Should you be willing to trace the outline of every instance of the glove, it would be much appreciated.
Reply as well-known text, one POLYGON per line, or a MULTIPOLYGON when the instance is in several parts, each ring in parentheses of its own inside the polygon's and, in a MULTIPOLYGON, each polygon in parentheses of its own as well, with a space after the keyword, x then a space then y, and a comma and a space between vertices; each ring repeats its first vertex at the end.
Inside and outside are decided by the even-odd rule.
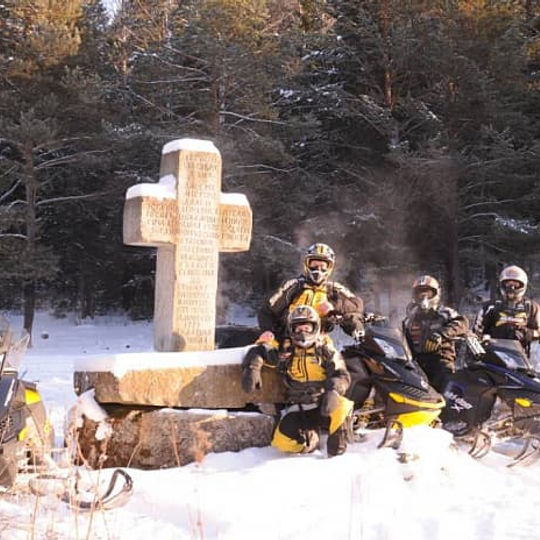
POLYGON ((333 305, 329 302, 327 301, 323 301, 325 302, 322 302, 316 306, 316 310, 319 315, 321 318, 335 315, 335 309, 333 305))
POLYGON ((262 390, 262 385, 261 368, 259 367, 247 366, 249 367, 245 367, 242 373, 242 386, 243 390, 247 393, 251 393, 257 390, 262 390))
POLYGON ((338 392, 334 390, 330 390, 325 392, 322 396, 320 406, 320 411, 321 415, 327 417, 335 410, 339 407, 339 396, 338 392))
POLYGON ((442 337, 439 333, 435 332, 429 336, 424 345, 424 351, 428 353, 434 353, 440 350, 442 342, 442 337))
POLYGON ((273 345, 275 341, 275 337, 273 333, 272 332, 267 330, 262 333, 257 339, 255 343, 260 344, 272 346, 273 345))
POLYGON ((242 388, 246 393, 250 393, 262 389, 262 383, 261 370, 265 360, 258 354, 257 346, 250 348, 243 361, 242 378, 242 388))

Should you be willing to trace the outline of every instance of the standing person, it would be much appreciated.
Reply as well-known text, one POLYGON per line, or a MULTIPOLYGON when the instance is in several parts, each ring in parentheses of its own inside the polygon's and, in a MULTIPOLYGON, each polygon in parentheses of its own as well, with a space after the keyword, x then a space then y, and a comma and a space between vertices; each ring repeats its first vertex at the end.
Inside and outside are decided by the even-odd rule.
POLYGON ((350 383, 350 377, 340 353, 335 349, 330 338, 321 331, 321 319, 313 307, 299 304, 287 317, 287 338, 279 345, 268 342, 254 346, 248 352, 243 362, 242 377, 242 388, 249 393, 262 388, 261 368, 265 365, 279 369, 287 389, 288 406, 285 410, 274 432, 272 445, 281 451, 296 453, 306 453, 314 451, 319 445, 321 432, 327 432, 328 436, 326 448, 328 456, 336 456, 346 452, 353 402, 344 397, 350 383))
POLYGON ((518 340, 529 355, 532 340, 538 340, 540 336, 540 305, 531 299, 525 297, 528 283, 528 276, 522 268, 512 265, 503 269, 499 277, 499 299, 485 304, 477 315, 474 326, 475 333, 481 338, 488 335, 493 338, 518 340))
POLYGON ((407 313, 402 325, 404 333, 415 358, 425 372, 431 384, 438 391, 442 393, 447 376, 455 371, 456 352, 453 338, 466 334, 468 330, 468 320, 453 309, 441 304, 441 289, 439 283, 434 277, 427 275, 422 275, 415 280, 412 286, 412 301, 407 307, 407 313))
POLYGON ((328 315, 338 316, 339 323, 345 332, 356 339, 360 338, 364 334, 363 315, 363 300, 337 281, 328 281, 335 267, 335 253, 327 244, 317 243, 309 247, 305 253, 303 260, 303 273, 299 276, 283 283, 279 288, 264 304, 258 314, 258 322, 263 333, 269 331, 280 341, 286 337, 287 316, 296 306, 305 305, 313 307, 322 319, 322 332, 332 331, 333 325, 328 315))

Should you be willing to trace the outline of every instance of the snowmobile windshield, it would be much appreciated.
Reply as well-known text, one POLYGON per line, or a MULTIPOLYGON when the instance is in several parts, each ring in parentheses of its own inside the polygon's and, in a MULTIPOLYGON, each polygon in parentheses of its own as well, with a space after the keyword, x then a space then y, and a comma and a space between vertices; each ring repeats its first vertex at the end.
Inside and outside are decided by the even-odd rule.
POLYGON ((5 353, 8 351, 11 344, 11 337, 12 335, 10 323, 6 317, 0 315, 0 353, 5 353))
POLYGON ((407 362, 412 358, 409 348, 401 332, 397 329, 393 328, 376 327, 372 327, 368 330, 373 340, 377 345, 381 353, 387 358, 400 359, 407 362))
POLYGON ((515 340, 503 339, 491 339, 487 348, 486 347, 488 353, 486 362, 501 365, 510 369, 533 370, 533 367, 528 358, 523 348, 519 342, 515 340))
POLYGON ((23 330, 19 338, 16 338, 13 334, 9 320, 4 316, 0 314, 0 364, 2 371, 7 369, 18 370, 23 359, 30 340, 30 336, 26 330, 23 330))

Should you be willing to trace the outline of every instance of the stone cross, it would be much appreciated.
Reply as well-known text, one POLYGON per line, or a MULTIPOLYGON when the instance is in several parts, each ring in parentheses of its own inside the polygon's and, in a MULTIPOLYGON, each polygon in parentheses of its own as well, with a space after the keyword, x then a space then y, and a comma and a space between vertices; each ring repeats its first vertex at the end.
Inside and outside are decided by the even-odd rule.
POLYGON ((163 147, 159 184, 137 184, 127 190, 123 225, 124 243, 137 246, 158 246, 157 255, 154 324, 154 346, 157 351, 206 351, 214 349, 218 264, 218 252, 245 251, 249 249, 252 225, 252 212, 245 194, 221 194, 221 155, 212 142, 189 139, 181 139, 167 144, 163 147))

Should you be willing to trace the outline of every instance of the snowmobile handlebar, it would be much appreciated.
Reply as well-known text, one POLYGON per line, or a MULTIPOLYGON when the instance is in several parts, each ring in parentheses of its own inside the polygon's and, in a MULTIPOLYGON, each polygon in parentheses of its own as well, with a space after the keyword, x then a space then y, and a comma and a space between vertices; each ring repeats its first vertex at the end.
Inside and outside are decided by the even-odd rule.
POLYGON ((477 335, 471 332, 469 332, 463 336, 453 339, 464 341, 467 347, 473 356, 474 358, 478 359, 487 353, 485 347, 486 342, 484 340, 480 340, 477 335))
MULTIPOLYGON (((387 317, 373 312, 364 312, 362 319, 365 324, 375 324, 385 322, 389 319, 387 317)), ((332 323, 337 324, 341 323, 344 319, 343 314, 333 311, 324 316, 328 321, 332 323)))
POLYGON ((365 312, 364 315, 363 319, 365 324, 375 324, 380 323, 387 322, 388 318, 386 316, 372 312, 365 312))

